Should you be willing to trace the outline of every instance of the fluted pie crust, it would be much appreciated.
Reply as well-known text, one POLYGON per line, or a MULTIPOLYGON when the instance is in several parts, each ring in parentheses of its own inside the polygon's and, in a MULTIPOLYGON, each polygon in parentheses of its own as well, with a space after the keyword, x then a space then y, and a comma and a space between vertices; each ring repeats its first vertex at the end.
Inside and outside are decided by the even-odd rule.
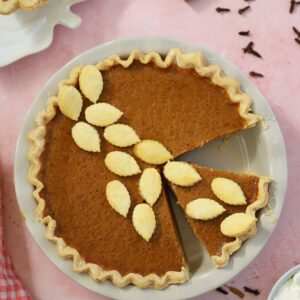
POLYGON ((30 10, 35 9, 48 2, 48 0, 0 0, 0 14, 11 14, 17 10, 20 9, 26 10, 30 10))
MULTIPOLYGON (((42 182, 37 178, 41 168, 40 158, 45 146, 46 126, 56 115, 58 100, 56 96, 48 98, 47 109, 39 113, 36 118, 36 128, 30 132, 29 137, 30 141, 32 142, 28 156, 30 163, 30 167, 28 175, 29 180, 35 188, 33 194, 38 204, 36 210, 36 215, 39 221, 46 225, 46 238, 52 241, 56 244, 59 255, 63 257, 71 257, 73 260, 73 270, 79 272, 88 272, 91 277, 95 280, 103 281, 109 279, 118 287, 123 287, 129 284, 133 284, 142 288, 150 287, 159 289, 175 283, 182 283, 189 279, 189 275, 188 268, 183 266, 180 272, 171 271, 167 272, 162 276, 155 274, 144 276, 135 273, 131 273, 123 276, 116 270, 104 270, 98 265, 86 262, 80 255, 77 250, 67 245, 63 238, 55 236, 56 222, 51 216, 44 216, 45 200, 39 195, 44 186, 42 182)), ((159 68, 166 68, 172 64, 176 64, 180 68, 194 68, 197 73, 201 76, 210 78, 215 85, 225 88, 231 101, 238 104, 238 110, 240 115, 245 121, 244 128, 252 127, 262 118, 250 112, 251 101, 245 93, 241 92, 238 81, 230 77, 224 76, 219 66, 215 65, 206 65, 203 57, 199 52, 183 54, 179 49, 171 49, 164 60, 158 53, 154 52, 144 54, 137 50, 132 51, 127 59, 123 59, 116 55, 114 55, 96 64, 96 66, 100 71, 108 69, 115 65, 120 65, 126 68, 136 60, 144 64, 152 62, 159 68)), ((224 264, 224 261, 228 260, 229 256, 241 246, 241 242, 255 232, 251 232, 248 236, 240 239, 223 247, 222 257, 213 257, 215 264, 224 264)), ((69 78, 60 82, 58 86, 67 85, 77 85, 82 67, 76 67, 71 72, 69 78)), ((256 203, 248 207, 247 212, 252 214, 265 204, 267 198, 260 196, 261 200, 256 203)), ((266 184, 262 181, 261 184, 262 195, 265 195, 266 184)))

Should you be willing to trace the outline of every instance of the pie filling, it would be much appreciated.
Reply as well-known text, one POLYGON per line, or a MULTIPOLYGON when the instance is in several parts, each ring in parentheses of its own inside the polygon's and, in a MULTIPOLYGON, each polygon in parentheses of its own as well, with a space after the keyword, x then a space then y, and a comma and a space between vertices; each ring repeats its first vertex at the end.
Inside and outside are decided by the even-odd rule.
MULTIPOLYGON (((189 208, 206 205, 207 209, 218 209, 216 215, 204 220, 188 219, 197 237, 205 246, 211 256, 220 256, 224 245, 235 240, 232 223, 240 220, 239 215, 226 219, 233 214, 246 211, 247 207, 258 199, 259 177, 252 175, 237 174, 186 164, 168 163, 164 168, 159 166, 186 152, 202 146, 212 140, 246 128, 256 123, 259 118, 251 123, 244 115, 251 116, 247 111, 248 104, 232 100, 227 89, 211 82, 210 74, 201 77, 193 68, 181 68, 174 64, 162 67, 153 62, 141 63, 136 56, 132 63, 127 66, 112 63, 101 69, 101 75, 95 67, 87 66, 73 84, 70 80, 64 82, 66 88, 60 91, 54 103, 55 112, 51 118, 42 120, 45 131, 41 153, 32 151, 39 161, 38 174, 30 180, 38 189, 37 201, 45 203, 41 217, 49 216, 56 221, 54 236, 62 238, 69 247, 76 249, 85 262, 97 265, 104 271, 116 270, 121 276, 136 274, 144 276, 155 274, 162 277, 169 272, 178 272, 176 276, 154 285, 152 281, 140 283, 141 287, 162 287, 187 280, 187 275, 182 273, 187 267, 164 188, 164 169, 168 164, 168 173, 176 184, 168 182, 184 211, 188 203, 198 198, 210 198, 203 203, 196 202, 189 208), (235 181, 235 188, 241 188, 247 203, 242 205, 229 205, 220 200, 211 190, 211 181, 218 176, 235 181), (145 225, 139 214, 143 211, 152 214, 152 222, 145 225), (111 118, 95 116, 96 111, 107 111, 111 118), (115 161, 119 156, 131 159, 122 162, 123 169, 115 161), (186 178, 181 178, 180 172, 176 174, 176 170, 186 170, 186 178), (126 198, 126 207, 120 201, 120 196, 126 198), (121 125, 108 128, 109 122, 121 125), (42 183, 40 191, 35 179, 42 183), (144 173, 144 168, 153 168, 144 173), (109 197, 107 188, 110 182, 109 197), (147 202, 146 206, 137 205, 147 202), (99 105, 90 103, 108 103, 99 105), (225 228, 221 233, 220 226, 225 228)), ((119 287, 133 282, 139 286, 140 281, 120 281, 108 276, 100 280, 111 278, 119 287)), ((256 219, 242 215, 243 226, 247 229, 256 219)), ((32 140, 38 145, 36 136, 32 140)))

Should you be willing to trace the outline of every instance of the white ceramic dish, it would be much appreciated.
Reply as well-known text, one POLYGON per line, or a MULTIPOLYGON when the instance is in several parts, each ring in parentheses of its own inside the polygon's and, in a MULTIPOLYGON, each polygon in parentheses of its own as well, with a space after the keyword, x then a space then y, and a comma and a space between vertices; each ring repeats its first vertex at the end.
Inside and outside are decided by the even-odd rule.
POLYGON ((70 11, 71 5, 84 1, 85 0, 51 0, 46 4, 37 9, 30 11, 17 11, 13 14, 8 16, 0 15, 0 67, 5 66, 23 57, 44 50, 51 45, 53 38, 53 31, 56 24, 61 24, 73 29, 78 27, 81 23, 81 19, 70 11))
POLYGON ((272 177, 274 181, 271 188, 270 202, 273 208, 273 214, 278 218, 283 205, 287 182, 287 166, 284 141, 280 130, 272 111, 264 98, 251 81, 240 71, 223 58, 202 47, 185 42, 164 38, 132 38, 114 41, 106 44, 100 45, 80 55, 64 66, 51 78, 29 109, 22 127, 16 149, 14 174, 16 193, 20 208, 26 217, 26 223, 30 232, 43 251, 57 267, 75 281, 89 289, 103 295, 119 299, 158 299, 184 299, 202 294, 221 285, 231 279, 246 267, 257 255, 262 249, 274 229, 275 225, 270 221, 270 217, 262 216, 258 225, 259 229, 257 235, 245 243, 238 253, 234 255, 226 268, 218 270, 214 268, 208 256, 194 237, 175 201, 172 202, 173 207, 190 265, 191 271, 191 280, 184 284, 171 286, 163 290, 141 289, 131 286, 121 289, 114 286, 109 282, 95 283, 85 274, 78 274, 72 271, 72 265, 70 260, 64 260, 58 256, 55 246, 44 237, 45 227, 35 220, 34 210, 36 205, 32 197, 32 187, 27 180, 27 174, 29 165, 27 158, 29 144, 26 137, 29 131, 35 127, 34 118, 39 111, 44 110, 49 94, 57 93, 57 83, 68 76, 69 72, 74 66, 95 63, 113 54, 127 55, 132 49, 139 49, 145 52, 154 51, 165 53, 170 49, 176 47, 188 52, 200 50, 210 63, 219 64, 227 74, 236 77, 241 83, 242 88, 250 95, 254 102, 255 112, 268 118, 269 128, 265 131, 259 127, 244 131, 230 136, 228 144, 224 145, 218 139, 202 148, 182 156, 182 159, 224 169, 249 171, 272 177), (224 153, 218 150, 219 144, 225 147, 224 153))
POLYGON ((284 285, 288 280, 289 279, 295 275, 296 273, 300 271, 300 265, 297 265, 290 269, 281 276, 277 281, 273 287, 268 297, 268 300, 274 300, 274 299, 282 285, 284 285))

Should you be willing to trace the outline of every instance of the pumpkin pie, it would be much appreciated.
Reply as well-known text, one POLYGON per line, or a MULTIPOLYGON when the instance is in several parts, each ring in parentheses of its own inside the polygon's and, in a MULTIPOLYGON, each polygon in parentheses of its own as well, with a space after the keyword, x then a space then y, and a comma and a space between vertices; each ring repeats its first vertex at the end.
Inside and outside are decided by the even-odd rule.
POLYGON ((0 0, 0 14, 11 14, 17 10, 20 9, 26 10, 30 10, 35 9, 49 1, 47 0, 0 0))
MULTIPOLYGON (((268 190, 270 178, 258 176, 251 174, 236 173, 218 170, 197 165, 193 165, 194 169, 201 176, 201 180, 188 188, 178 185, 170 176, 169 184, 180 206, 185 212, 189 223, 199 241, 203 244, 210 256, 215 266, 219 268, 227 265, 230 256, 241 247, 242 243, 256 233, 256 212, 267 204, 268 198, 268 190), (222 222, 227 218, 234 215, 238 216, 242 213, 254 218, 254 220, 244 232, 229 234, 222 233, 222 222), (199 205, 199 216, 195 215, 197 208, 197 202, 199 205), (215 203, 215 206, 207 206, 206 201, 210 204, 215 203), (189 212, 189 205, 194 207, 189 212)), ((234 226, 238 227, 237 222, 234 226)))
MULTIPOLYGON (((251 101, 247 95, 240 91, 239 84, 235 79, 225 76, 217 65, 207 65, 200 53, 185 53, 173 48, 166 56, 153 52, 146 54, 134 50, 126 59, 114 55, 94 65, 74 68, 67 79, 60 82, 57 95, 50 97, 45 111, 39 113, 36 119, 37 126, 29 135, 32 144, 29 154, 30 165, 29 180, 35 188, 33 194, 38 203, 36 214, 40 221, 46 225, 46 237, 57 245, 59 255, 73 258, 73 269, 78 272, 87 272, 95 280, 110 280, 120 288, 130 283, 141 287, 164 288, 170 284, 186 282, 189 276, 187 265, 166 195, 162 170, 163 165, 185 152, 201 147, 212 140, 253 126, 262 119, 251 111, 251 101)), ((247 179, 242 176, 236 179, 252 202, 257 192, 257 176, 247 179)), ((192 194, 200 177, 212 176, 202 171, 191 174, 192 186, 186 186, 184 191, 192 194)), ((219 223, 209 227, 219 227, 208 232, 211 238, 226 242, 231 240, 220 236, 219 223)), ((208 250, 215 255, 219 255, 220 245, 209 245, 208 250)))

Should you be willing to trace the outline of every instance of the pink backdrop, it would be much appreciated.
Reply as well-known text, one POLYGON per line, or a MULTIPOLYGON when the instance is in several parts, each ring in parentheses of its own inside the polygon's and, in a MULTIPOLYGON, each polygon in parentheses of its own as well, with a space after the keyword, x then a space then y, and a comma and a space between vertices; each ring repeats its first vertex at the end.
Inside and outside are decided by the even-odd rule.
MULTIPOLYGON (((286 202, 280 221, 270 241, 254 262, 233 280, 229 284, 241 289, 245 285, 259 289, 263 293, 258 297, 247 295, 244 299, 265 299, 275 281, 285 270, 300 262, 300 223, 299 219, 300 203, 299 199, 300 191, 299 177, 300 165, 299 151, 300 137, 300 75, 300 46, 293 41, 295 36, 291 29, 293 25, 300 29, 300 8, 292 15, 288 14, 289 0, 269 0, 249 2, 252 9, 240 17, 236 10, 246 5, 246 1, 219 0, 192 0, 187 3, 181 0, 116 0, 112 1, 90 0, 73 7, 73 11, 82 17, 82 25, 77 30, 71 30, 58 26, 55 30, 53 43, 47 50, 23 59, 7 67, 0 69, 0 150, 2 169, 2 178, 4 208, 5 239, 18 273, 25 285, 36 299, 50 300, 55 299, 106 299, 81 287, 73 282, 51 264, 35 243, 21 220, 14 193, 13 180, 13 162, 16 140, 25 113, 33 100, 53 73, 75 56, 89 48, 110 40, 133 35, 164 35, 197 43, 223 55, 246 73, 253 70, 263 73, 266 78, 254 81, 269 102, 278 119, 286 141, 289 169, 289 182, 286 202), (241 49, 251 40, 255 41, 255 47, 263 55, 263 60, 242 53, 241 49), (217 6, 231 7, 232 13, 221 15, 214 12, 217 6), (251 30, 251 38, 242 37, 237 34, 241 30, 251 30)), ((196 299, 213 300, 224 299, 223 295, 213 291, 196 299)), ((228 299, 237 297, 231 294, 228 299)))

